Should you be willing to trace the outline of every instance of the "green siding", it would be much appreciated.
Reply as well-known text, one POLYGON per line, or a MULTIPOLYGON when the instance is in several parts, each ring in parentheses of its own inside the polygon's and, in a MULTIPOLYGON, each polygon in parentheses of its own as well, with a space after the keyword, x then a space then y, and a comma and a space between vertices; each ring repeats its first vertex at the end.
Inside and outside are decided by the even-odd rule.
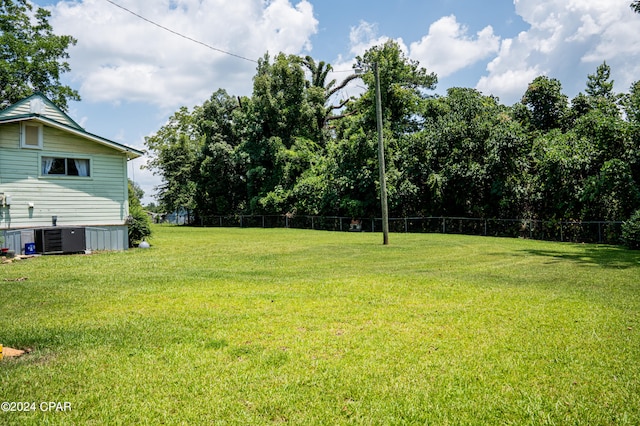
POLYGON ((0 126, 0 192, 12 197, 11 207, 0 208, 0 228, 14 228, 40 226, 50 226, 53 214, 58 217, 57 225, 123 225, 128 215, 127 188, 127 170, 126 157, 118 152, 100 144, 45 126, 43 136, 44 141, 42 150, 20 148, 20 126, 17 122, 0 126), (91 162, 90 178, 66 177, 44 177, 40 175, 41 156, 77 157, 89 158, 91 162), (29 208, 30 201, 34 204, 34 209, 29 208))

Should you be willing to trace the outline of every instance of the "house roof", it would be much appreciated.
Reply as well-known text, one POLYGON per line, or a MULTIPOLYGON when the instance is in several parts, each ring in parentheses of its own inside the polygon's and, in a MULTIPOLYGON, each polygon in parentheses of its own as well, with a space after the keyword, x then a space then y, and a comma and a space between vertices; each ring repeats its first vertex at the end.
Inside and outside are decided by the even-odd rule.
POLYGON ((67 132, 126 154, 129 159, 137 158, 145 154, 141 151, 99 136, 86 131, 44 95, 38 92, 8 107, 0 112, 0 124, 7 123, 29 121, 35 122, 67 132))

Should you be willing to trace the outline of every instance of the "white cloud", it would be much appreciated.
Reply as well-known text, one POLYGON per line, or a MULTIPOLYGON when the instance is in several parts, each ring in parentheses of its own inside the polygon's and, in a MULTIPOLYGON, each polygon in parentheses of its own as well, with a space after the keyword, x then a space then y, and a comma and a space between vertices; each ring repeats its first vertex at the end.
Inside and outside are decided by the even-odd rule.
POLYGON ((515 102, 523 95, 529 82, 539 75, 543 74, 560 80, 566 93, 571 97, 584 90, 587 75, 593 73, 599 64, 605 61, 612 67, 612 76, 616 84, 615 90, 624 92, 639 75, 640 67, 640 15, 632 13, 627 1, 605 2, 598 0, 515 0, 516 11, 531 27, 510 40, 504 40, 497 56, 487 66, 487 74, 479 80, 477 87, 481 91, 499 96, 506 103, 515 102))
MULTIPOLYGON (((378 30, 377 25, 362 20, 359 25, 351 28, 349 36, 350 46, 350 52, 355 56, 361 56, 369 49, 375 46, 383 44, 392 38, 385 36, 378 36, 377 33, 378 30)), ((407 50, 405 45, 401 38, 397 38, 396 41, 405 53, 407 50)))
POLYGON ((493 28, 489 25, 477 33, 475 39, 468 36, 468 29, 457 22, 456 17, 452 15, 441 18, 429 27, 429 33, 418 42, 410 43, 410 56, 414 59, 420 61, 421 65, 436 73, 439 77, 444 77, 475 63, 497 52, 499 45, 499 37, 493 34, 493 28))
MULTIPOLYGON (((95 0, 72 1, 67 0, 52 6, 52 25, 62 33, 73 35, 79 42, 69 50, 71 57, 69 61, 82 97, 89 102, 145 102, 171 111, 182 105, 190 106, 203 101, 209 94, 221 87, 235 94, 250 94, 256 63, 231 56, 171 33, 105 1, 95 0)), ((160 25, 212 47, 257 61, 268 50, 272 55, 281 52, 297 54, 311 49, 310 38, 317 30, 318 23, 313 14, 312 5, 306 0, 299 1, 294 5, 288 0, 160 0, 117 0, 118 4, 160 25)))

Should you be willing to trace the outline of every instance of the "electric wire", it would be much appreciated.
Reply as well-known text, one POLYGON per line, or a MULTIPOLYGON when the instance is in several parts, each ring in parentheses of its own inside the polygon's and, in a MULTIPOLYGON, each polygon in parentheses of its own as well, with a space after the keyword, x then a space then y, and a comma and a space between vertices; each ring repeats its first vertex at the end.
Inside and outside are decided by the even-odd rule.
POLYGON ((149 23, 173 34, 183 38, 201 45, 215 51, 231 56, 248 61, 255 63, 258 63, 258 61, 214 47, 210 45, 193 38, 180 33, 153 21, 125 7, 118 4, 111 0, 104 0, 109 3, 149 23))
MULTIPOLYGON (((208 48, 215 51, 231 56, 254 63, 258 63, 257 60, 252 59, 220 49, 198 40, 178 32, 149 19, 117 3, 111 0, 104 0, 109 3, 127 12, 144 21, 175 35, 208 48)), ((353 72, 353 70, 331 70, 335 73, 348 73, 353 72)))
MULTIPOLYGON (((198 40, 178 32, 151 20, 119 4, 111 0, 104 0, 109 3, 127 12, 144 21, 175 35, 208 48, 215 51, 234 57, 254 63, 258 63, 257 60, 252 59, 220 49, 198 40)), ((333 73, 352 73, 354 69, 348 70, 332 70, 333 73)))

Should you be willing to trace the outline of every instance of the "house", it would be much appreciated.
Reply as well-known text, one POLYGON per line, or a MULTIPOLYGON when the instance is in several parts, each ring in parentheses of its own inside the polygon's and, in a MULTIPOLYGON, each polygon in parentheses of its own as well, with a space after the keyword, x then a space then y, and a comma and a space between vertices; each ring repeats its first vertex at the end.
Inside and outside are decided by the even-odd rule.
POLYGON ((40 92, 0 111, 0 235, 3 239, 3 246, 20 253, 25 251, 26 243, 34 243, 40 253, 107 249, 112 250, 127 249, 128 245, 128 193, 127 162, 142 155, 140 151, 87 132, 40 92))

